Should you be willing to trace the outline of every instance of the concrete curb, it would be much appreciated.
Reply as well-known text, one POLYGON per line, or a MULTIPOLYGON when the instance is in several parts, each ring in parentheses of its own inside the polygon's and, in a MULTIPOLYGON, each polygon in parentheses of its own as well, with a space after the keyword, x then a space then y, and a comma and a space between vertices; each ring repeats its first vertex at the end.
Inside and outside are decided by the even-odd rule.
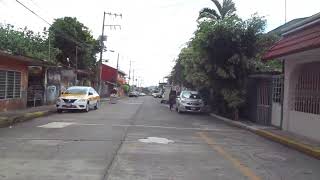
POLYGON ((25 113, 20 115, 9 117, 0 117, 0 128, 6 127, 12 125, 16 123, 23 122, 34 119, 40 117, 42 117, 47 116, 56 112, 55 110, 46 110, 44 111, 40 111, 25 113))
POLYGON ((212 113, 209 115, 223 121, 228 124, 239 128, 245 129, 254 133, 260 136, 273 141, 281 144, 301 152, 315 158, 320 159, 320 148, 319 148, 304 144, 300 142, 290 138, 275 134, 271 132, 254 127, 251 127, 240 122, 234 121, 224 117, 219 116, 215 114, 212 113))

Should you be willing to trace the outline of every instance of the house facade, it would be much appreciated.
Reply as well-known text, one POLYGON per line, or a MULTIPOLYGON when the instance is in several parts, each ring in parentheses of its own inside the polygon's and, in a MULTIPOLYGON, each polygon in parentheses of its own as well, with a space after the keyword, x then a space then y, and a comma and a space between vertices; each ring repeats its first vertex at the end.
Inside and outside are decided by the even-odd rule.
POLYGON ((86 71, 82 70, 75 71, 74 68, 57 66, 44 60, 37 60, 22 56, 14 55, 0 50, 0 112, 20 109, 48 104, 54 104, 61 92, 67 88, 76 84, 76 79, 78 78, 77 85, 86 85, 90 86, 94 84, 92 74, 86 71))
POLYGON ((28 77, 28 67, 34 65, 38 65, 31 59, 20 56, 15 56, 5 52, 0 52, 0 111, 9 111, 9 110, 25 108, 27 105, 27 99, 28 77))
POLYGON ((102 83, 101 94, 99 94, 103 97, 107 97, 110 96, 110 93, 113 88, 117 88, 118 90, 118 94, 120 95, 124 95, 124 93, 121 87, 121 85, 126 84, 125 77, 126 74, 122 71, 107 65, 103 64, 102 65, 101 79, 102 83))
POLYGON ((284 61, 284 80, 283 103, 282 118, 281 127, 285 130, 320 141, 320 58, 320 13, 318 13, 297 23, 282 30, 282 39, 269 49, 263 58, 264 60, 277 59, 284 61))

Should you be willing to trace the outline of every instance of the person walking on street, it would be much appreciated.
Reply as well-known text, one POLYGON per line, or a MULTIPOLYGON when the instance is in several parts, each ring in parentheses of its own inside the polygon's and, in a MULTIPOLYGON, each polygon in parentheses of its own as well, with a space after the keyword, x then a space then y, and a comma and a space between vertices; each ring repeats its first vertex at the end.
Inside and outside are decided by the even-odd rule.
POLYGON ((114 89, 112 89, 110 97, 110 104, 116 104, 117 102, 117 91, 114 87, 114 89))
POLYGON ((175 105, 176 95, 174 91, 171 91, 169 96, 169 100, 170 110, 172 110, 174 103, 175 105))

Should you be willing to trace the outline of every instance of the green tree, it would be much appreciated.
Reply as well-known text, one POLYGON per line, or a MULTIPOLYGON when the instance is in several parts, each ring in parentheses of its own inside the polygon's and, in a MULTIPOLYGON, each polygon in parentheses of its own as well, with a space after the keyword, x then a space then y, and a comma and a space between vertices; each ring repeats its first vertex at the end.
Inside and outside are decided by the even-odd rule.
POLYGON ((59 49, 49 46, 48 33, 45 28, 42 33, 36 33, 26 27, 24 28, 15 28, 13 25, 7 24, 0 25, 0 49, 6 51, 10 52, 16 55, 26 56, 37 59, 49 60, 55 63, 55 55, 59 54, 59 49), (50 49, 51 58, 49 58, 49 47, 50 49))
POLYGON ((122 84, 122 87, 125 93, 127 94, 130 90, 130 86, 128 84, 124 84, 123 86, 122 84))
POLYGON ((172 74, 173 79, 178 77, 182 81, 184 85, 188 83, 199 89, 209 89, 211 96, 211 103, 217 112, 224 114, 229 114, 233 113, 233 118, 238 119, 239 115, 239 109, 245 107, 247 95, 246 91, 247 83, 247 78, 249 74, 259 71, 262 65, 260 58, 264 50, 269 46, 273 39, 270 35, 263 33, 266 22, 264 18, 254 15, 249 19, 244 21, 236 16, 234 16, 216 21, 203 21, 199 22, 198 28, 191 39, 187 46, 181 50, 177 62, 173 69, 172 74))
POLYGON ((206 18, 212 20, 219 20, 234 16, 236 11, 235 5, 233 1, 231 0, 223 0, 222 4, 217 0, 210 0, 214 3, 217 10, 209 8, 205 8, 200 11, 198 19, 201 19, 206 18))
POLYGON ((99 41, 93 38, 89 29, 75 18, 71 17, 64 17, 62 18, 56 19, 50 28, 50 33, 54 47, 58 48, 62 51, 57 56, 58 62, 65 65, 69 65, 72 67, 76 67, 76 50, 78 59, 77 63, 77 67, 81 69, 94 69, 96 64, 96 55, 100 50, 99 41))

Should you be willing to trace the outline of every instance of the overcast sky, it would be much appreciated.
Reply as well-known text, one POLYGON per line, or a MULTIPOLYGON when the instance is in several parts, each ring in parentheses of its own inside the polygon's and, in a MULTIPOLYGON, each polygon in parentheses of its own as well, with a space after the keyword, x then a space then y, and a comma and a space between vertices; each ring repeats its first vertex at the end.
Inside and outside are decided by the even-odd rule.
MULTIPOLYGON (((197 26, 196 21, 199 12, 202 8, 207 7, 213 8, 214 4, 209 0, 80 0, 19 0, 51 23, 56 18, 67 16, 75 17, 89 28, 96 39, 101 33, 103 12, 122 13, 123 19, 106 16, 106 24, 122 24, 122 30, 111 30, 106 28, 105 33, 108 37, 107 48, 116 51, 115 53, 107 52, 104 55, 105 59, 109 59, 109 65, 116 67, 117 52, 120 52, 120 69, 128 73, 130 59, 132 62, 132 66, 135 71, 135 76, 143 80, 143 86, 155 85, 164 78, 163 77, 169 74, 173 65, 173 61, 178 55, 180 50, 191 37, 197 26)), ((272 29, 284 23, 284 0, 234 0, 237 10, 237 14, 244 19, 249 18, 252 14, 257 12, 261 16, 265 16, 267 20, 267 31, 272 29)), ((13 24, 18 27, 23 27, 28 26, 31 30, 40 31, 48 25, 25 9, 14 0, 0 0, 0 23, 6 23, 13 24)), ((304 17, 320 12, 320 0, 304 0, 303 2, 295 0, 287 0, 287 21, 295 18, 304 17)))

